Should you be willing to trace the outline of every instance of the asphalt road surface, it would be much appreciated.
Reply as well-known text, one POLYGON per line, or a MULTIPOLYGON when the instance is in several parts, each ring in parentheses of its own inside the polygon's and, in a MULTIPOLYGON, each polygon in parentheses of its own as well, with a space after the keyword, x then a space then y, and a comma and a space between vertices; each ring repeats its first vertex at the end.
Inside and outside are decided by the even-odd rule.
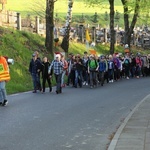
POLYGON ((128 80, 124 79, 122 81, 106 84, 102 87, 100 86, 95 89, 90 89, 89 87, 77 88, 67 87, 63 89, 63 93, 57 95, 55 92, 55 86, 52 93, 47 92, 45 94, 28 92, 8 96, 9 102, 8 107, 0 107, 0 150, 106 150, 108 145, 110 141, 109 139, 117 129, 123 120, 132 110, 146 95, 150 94, 150 77, 145 77, 147 78, 133 79, 128 80))

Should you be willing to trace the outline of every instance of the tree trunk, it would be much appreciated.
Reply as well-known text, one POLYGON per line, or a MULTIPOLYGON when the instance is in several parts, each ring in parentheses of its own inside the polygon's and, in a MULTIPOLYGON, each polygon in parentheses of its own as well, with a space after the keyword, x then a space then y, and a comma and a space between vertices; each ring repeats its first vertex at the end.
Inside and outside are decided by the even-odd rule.
POLYGON ((137 21, 137 18, 139 14, 140 6, 140 1, 142 0, 136 0, 135 5, 134 11, 134 15, 132 19, 130 27, 129 26, 129 17, 128 6, 127 4, 128 0, 121 0, 124 7, 124 19, 125 31, 124 40, 124 44, 128 44, 130 48, 131 38, 131 36, 133 32, 135 25, 137 21))
POLYGON ((66 22, 65 29, 65 34, 62 41, 61 46, 64 51, 68 54, 69 44, 70 30, 70 25, 72 17, 72 10, 73 4, 73 0, 68 0, 68 10, 66 22))
POLYGON ((110 54, 113 54, 114 52, 115 38, 114 24, 114 12, 115 14, 114 9, 114 0, 109 0, 110 6, 110 54))
POLYGON ((52 54, 53 54, 53 41, 54 43, 53 39, 54 41, 53 35, 54 37, 53 33, 53 29, 54 25, 53 21, 54 5, 54 0, 46 0, 46 34, 45 45, 48 51, 52 54))
POLYGON ((128 37, 129 33, 129 16, 128 11, 127 0, 122 0, 122 2, 124 9, 124 24, 125 28, 124 39, 124 45, 127 44, 129 45, 129 41, 128 37))

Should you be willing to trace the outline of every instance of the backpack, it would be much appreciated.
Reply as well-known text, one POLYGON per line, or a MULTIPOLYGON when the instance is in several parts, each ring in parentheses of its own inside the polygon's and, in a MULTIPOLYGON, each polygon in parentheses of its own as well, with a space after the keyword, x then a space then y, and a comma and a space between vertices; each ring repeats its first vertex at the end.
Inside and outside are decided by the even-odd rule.
POLYGON ((129 64, 129 60, 127 59, 125 59, 124 64, 128 65, 129 64))
MULTIPOLYGON (((96 58, 95 60, 94 58, 96 69, 98 65, 97 64, 96 58)), ((88 64, 90 68, 91 61, 90 59, 88 63, 88 64)))
POLYGON ((68 68, 68 63, 65 59, 64 61, 64 70, 67 70, 68 68))

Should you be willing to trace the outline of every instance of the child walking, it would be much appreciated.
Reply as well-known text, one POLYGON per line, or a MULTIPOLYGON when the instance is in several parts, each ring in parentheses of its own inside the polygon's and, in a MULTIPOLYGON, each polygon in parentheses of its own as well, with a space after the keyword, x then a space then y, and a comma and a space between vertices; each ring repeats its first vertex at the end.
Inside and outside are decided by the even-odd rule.
POLYGON ((43 90, 42 89, 43 94, 45 91, 45 87, 46 81, 47 81, 49 88, 49 92, 52 92, 51 79, 52 75, 52 69, 50 74, 48 74, 48 69, 50 65, 50 61, 49 63, 47 57, 45 57, 43 58, 42 67, 42 84, 43 90))

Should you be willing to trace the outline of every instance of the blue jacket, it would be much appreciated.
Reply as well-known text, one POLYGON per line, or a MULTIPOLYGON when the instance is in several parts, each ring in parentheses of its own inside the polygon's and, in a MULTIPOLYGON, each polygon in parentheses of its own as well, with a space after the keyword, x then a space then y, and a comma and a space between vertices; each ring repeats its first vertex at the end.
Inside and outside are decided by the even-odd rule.
POLYGON ((106 62, 104 61, 105 62, 100 61, 99 64, 99 71, 102 72, 106 71, 106 62))

